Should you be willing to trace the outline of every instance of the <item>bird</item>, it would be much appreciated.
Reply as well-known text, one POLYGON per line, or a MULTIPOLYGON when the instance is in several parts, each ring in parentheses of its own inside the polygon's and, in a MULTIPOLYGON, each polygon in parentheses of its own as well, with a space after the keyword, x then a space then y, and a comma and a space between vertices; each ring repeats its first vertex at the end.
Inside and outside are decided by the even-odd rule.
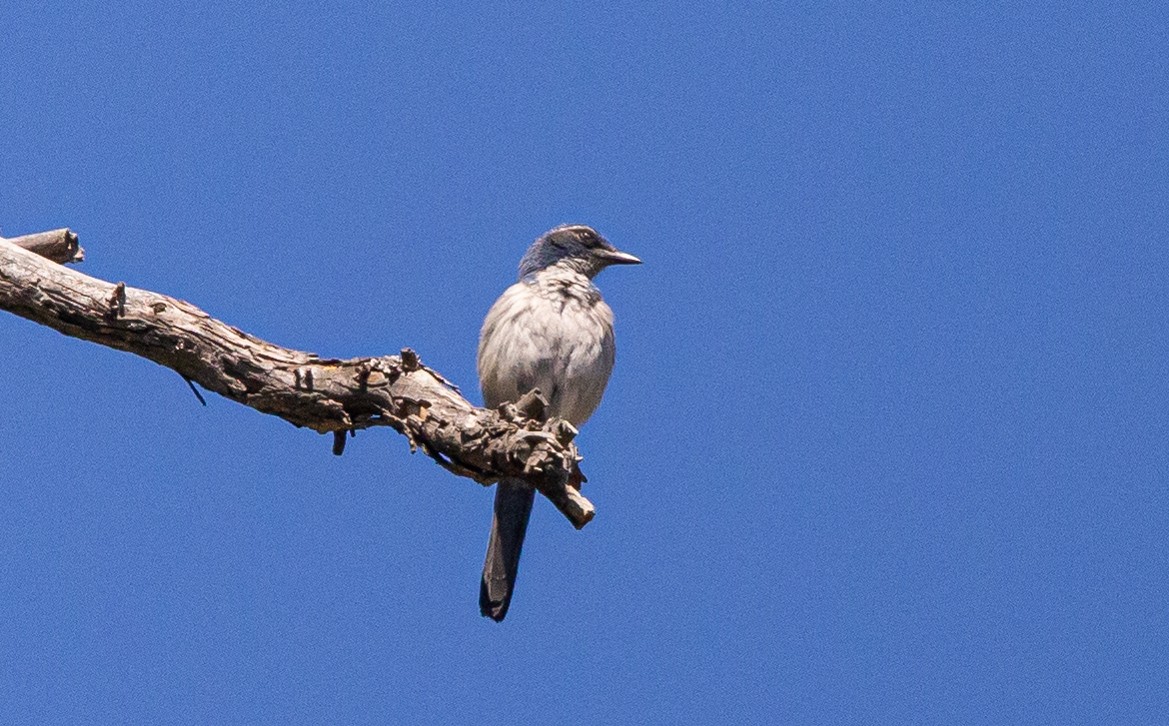
MULTIPOLYGON (((614 365, 616 351, 612 312, 592 279, 607 266, 641 264, 636 256, 617 249, 590 226, 567 223, 547 231, 530 245, 519 264, 518 281, 505 290, 488 312, 481 329, 477 358, 477 368, 485 406, 494 407, 516 400, 537 388, 548 404, 547 413, 579 427, 589 419, 600 402, 614 365)), ((480 586, 480 613, 498 622, 506 617, 514 591, 520 556, 536 491, 521 479, 501 479, 496 486, 492 523, 480 586)))

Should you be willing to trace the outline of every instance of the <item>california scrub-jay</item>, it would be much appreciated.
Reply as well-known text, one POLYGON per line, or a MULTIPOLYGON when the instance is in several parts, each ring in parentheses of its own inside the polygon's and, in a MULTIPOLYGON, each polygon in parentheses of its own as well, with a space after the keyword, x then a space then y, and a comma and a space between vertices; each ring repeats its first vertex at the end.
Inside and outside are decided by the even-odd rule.
MULTIPOLYGON (((550 230, 535 241, 520 261, 518 282, 507 289, 488 311, 482 328, 478 351, 478 371, 485 404, 491 407, 516 400, 533 389, 539 389, 549 405, 548 413, 578 427, 590 417, 600 402, 614 364, 615 352, 613 314, 591 279, 610 264, 640 264, 640 259, 616 249, 593 229, 583 225, 564 225, 550 230)), ((499 622, 505 618, 513 592, 523 542, 535 494, 534 489, 520 479, 503 479, 497 484, 492 525, 481 581, 480 604, 481 613, 499 622)))

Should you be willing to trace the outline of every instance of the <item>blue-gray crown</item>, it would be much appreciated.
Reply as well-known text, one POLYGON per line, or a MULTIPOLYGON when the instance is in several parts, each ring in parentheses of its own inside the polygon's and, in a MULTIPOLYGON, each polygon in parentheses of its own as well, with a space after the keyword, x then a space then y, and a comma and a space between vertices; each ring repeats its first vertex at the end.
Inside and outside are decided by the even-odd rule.
POLYGON ((607 266, 614 264, 637 264, 641 262, 637 257, 618 250, 593 229, 585 225, 567 224, 553 228, 541 236, 530 246, 520 263, 519 270, 520 280, 528 275, 558 264, 568 267, 591 278, 607 266))

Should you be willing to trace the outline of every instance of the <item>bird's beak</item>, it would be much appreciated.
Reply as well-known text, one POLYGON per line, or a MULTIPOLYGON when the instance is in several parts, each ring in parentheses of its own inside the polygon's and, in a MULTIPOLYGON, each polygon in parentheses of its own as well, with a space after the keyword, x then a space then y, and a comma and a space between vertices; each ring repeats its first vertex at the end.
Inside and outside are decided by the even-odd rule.
POLYGON ((641 260, 635 256, 618 250, 605 250, 602 256, 608 264, 641 264, 641 260))

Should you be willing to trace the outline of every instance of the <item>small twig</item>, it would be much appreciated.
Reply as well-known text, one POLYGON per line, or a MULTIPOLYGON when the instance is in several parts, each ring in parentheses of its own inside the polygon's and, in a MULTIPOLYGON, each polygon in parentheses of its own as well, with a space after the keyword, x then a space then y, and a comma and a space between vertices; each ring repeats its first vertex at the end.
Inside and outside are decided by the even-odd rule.
POLYGON ((182 376, 202 406, 206 407, 207 403, 205 399, 197 388, 194 382, 189 378, 185 376, 182 376))

